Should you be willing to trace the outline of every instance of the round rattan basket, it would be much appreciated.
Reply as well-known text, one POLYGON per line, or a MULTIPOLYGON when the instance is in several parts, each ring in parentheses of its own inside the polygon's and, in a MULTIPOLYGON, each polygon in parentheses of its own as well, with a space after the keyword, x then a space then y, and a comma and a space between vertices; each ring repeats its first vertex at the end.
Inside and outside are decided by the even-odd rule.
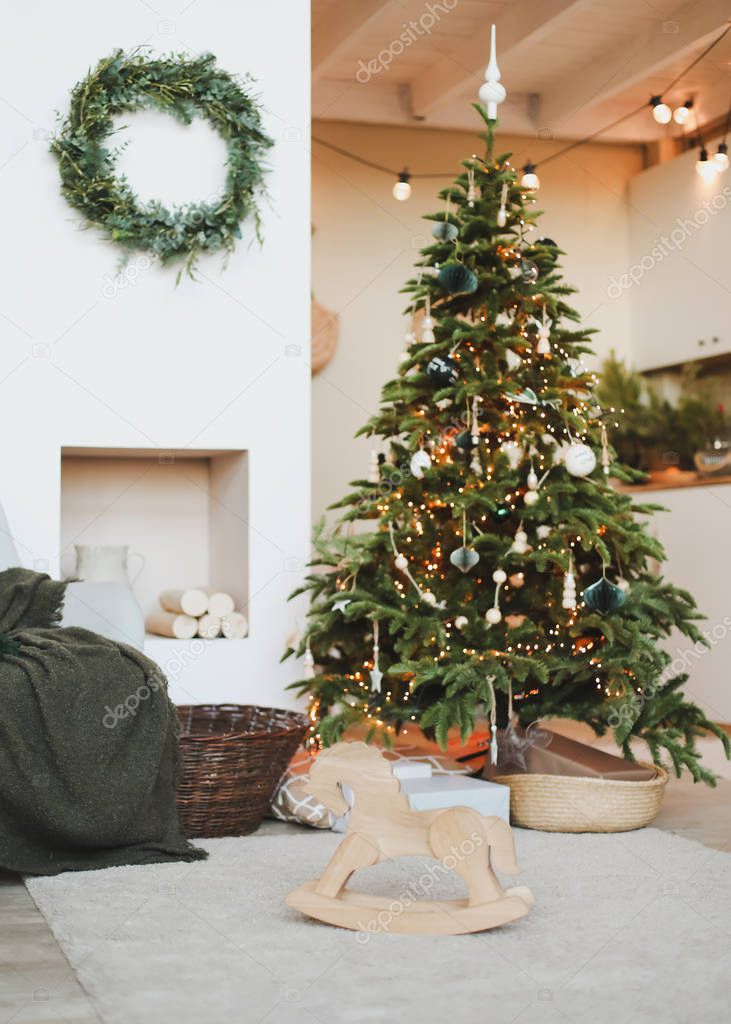
POLYGON ((622 781, 594 778, 536 774, 516 774, 491 777, 491 781, 510 786, 511 823, 520 827, 553 832, 617 832, 637 829, 648 825, 658 813, 669 776, 662 768, 654 765, 642 765, 654 769, 655 777, 646 781, 622 781))
POLYGON ((181 762, 177 801, 182 826, 188 837, 216 837, 245 835, 257 829, 268 808, 272 795, 292 756, 307 732, 309 721, 305 715, 287 710, 246 705, 184 705, 176 708, 182 731, 179 738, 181 762))

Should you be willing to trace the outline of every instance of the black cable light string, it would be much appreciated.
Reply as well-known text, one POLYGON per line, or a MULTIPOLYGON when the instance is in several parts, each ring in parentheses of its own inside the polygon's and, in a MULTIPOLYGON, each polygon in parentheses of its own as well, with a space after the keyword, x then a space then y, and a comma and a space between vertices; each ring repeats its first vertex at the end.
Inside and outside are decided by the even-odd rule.
MULTIPOLYGON (((313 136, 312 141, 340 155, 360 164, 388 175, 396 180, 393 189, 394 198, 405 201, 411 194, 411 180, 436 179, 451 178, 454 169, 443 172, 411 172, 406 166, 400 171, 361 156, 317 136, 313 136)), ((551 154, 539 162, 527 162, 522 169, 521 187, 534 192, 541 186, 535 171, 538 166, 543 166, 590 142, 640 113, 648 106, 644 101, 641 105, 594 132, 573 142, 551 154)), ((696 118, 697 133, 701 146, 701 156, 696 166, 701 176, 709 178, 728 167, 727 144, 725 140, 719 145, 717 153, 710 160, 704 147, 692 99, 688 99, 682 105, 688 116, 692 112, 696 118)), ((649 102, 654 116, 660 105, 667 108, 667 116, 663 113, 664 120, 658 123, 668 123, 673 114, 669 106, 662 103, 662 96, 666 94, 715 48, 731 30, 731 21, 721 33, 685 68, 668 84, 663 93, 652 96, 649 102)), ((727 137, 731 120, 731 102, 726 121, 725 135, 727 137)), ((688 117, 684 115, 680 121, 676 119, 676 123, 683 124, 688 117)))

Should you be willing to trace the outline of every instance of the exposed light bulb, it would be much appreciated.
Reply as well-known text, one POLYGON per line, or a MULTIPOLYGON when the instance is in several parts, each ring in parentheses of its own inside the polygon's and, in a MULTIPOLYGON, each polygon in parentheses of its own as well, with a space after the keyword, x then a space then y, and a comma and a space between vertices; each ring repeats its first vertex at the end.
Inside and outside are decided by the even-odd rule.
POLYGON ((672 112, 670 107, 662 101, 662 97, 658 95, 651 97, 650 102, 653 117, 658 124, 665 124, 669 123, 672 117, 672 112))
POLYGON ((392 192, 394 198, 400 201, 405 201, 411 196, 412 188, 410 184, 410 175, 405 168, 399 175, 398 181, 394 184, 392 192))
POLYGON ((716 152, 713 157, 713 163, 717 171, 722 172, 728 169, 729 165, 728 148, 726 143, 720 143, 716 152))
POLYGON ((540 181, 535 171, 535 165, 531 163, 527 163, 523 168, 523 173, 520 182, 520 187, 527 191, 537 191, 540 187, 540 181))
POLYGON ((713 161, 709 160, 707 150, 701 147, 699 158, 696 164, 696 172, 706 181, 712 181, 715 177, 719 169, 713 161))
POLYGON ((690 116, 690 112, 693 106, 693 99, 688 99, 681 105, 676 108, 673 112, 673 119, 675 123, 682 126, 687 122, 690 116))

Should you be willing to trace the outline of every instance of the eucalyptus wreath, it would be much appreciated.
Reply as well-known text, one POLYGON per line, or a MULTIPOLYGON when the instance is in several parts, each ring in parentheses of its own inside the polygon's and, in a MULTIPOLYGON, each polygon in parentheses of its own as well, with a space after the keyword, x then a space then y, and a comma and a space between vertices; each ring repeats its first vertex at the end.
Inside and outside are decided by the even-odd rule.
POLYGON ((251 80, 238 78, 218 68, 211 53, 192 58, 182 54, 152 59, 138 50, 128 53, 118 50, 97 64, 72 90, 69 113, 61 119, 50 148, 59 161, 63 197, 109 238, 129 252, 143 250, 157 257, 164 264, 184 260, 183 267, 191 276, 201 253, 220 251, 231 252, 241 235, 240 224, 247 216, 253 216, 257 237, 261 241, 258 202, 264 192, 264 155, 273 142, 263 131, 259 104, 247 89, 251 80), (136 195, 125 176, 115 174, 115 164, 122 147, 109 147, 109 140, 115 132, 114 119, 123 114, 149 107, 169 114, 187 126, 197 114, 207 120, 225 141, 228 151, 224 190, 214 200, 167 207, 157 201, 143 202, 136 195))

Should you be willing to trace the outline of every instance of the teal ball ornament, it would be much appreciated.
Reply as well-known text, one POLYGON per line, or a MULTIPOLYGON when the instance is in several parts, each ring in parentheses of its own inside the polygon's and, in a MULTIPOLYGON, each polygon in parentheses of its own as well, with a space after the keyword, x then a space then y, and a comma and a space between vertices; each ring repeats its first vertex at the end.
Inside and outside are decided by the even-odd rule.
POLYGON ((477 276, 460 261, 449 261, 442 266, 438 273, 438 281, 445 290, 451 294, 469 294, 476 291, 478 284, 477 276))
POLYGON ((585 604, 590 610, 595 611, 602 615, 608 614, 618 609, 625 602, 625 591, 603 577, 585 589, 582 596, 585 604))
POLYGON ((456 445, 465 452, 470 452, 478 445, 478 441, 469 430, 465 430, 456 436, 455 441, 456 445))
POLYGON ((511 509, 508 503, 500 503, 496 505, 495 509, 490 510, 490 515, 496 523, 500 523, 508 519, 511 514, 511 509))
POLYGON ((449 221, 445 220, 436 223, 432 228, 432 236, 439 241, 447 242, 454 241, 457 237, 459 232, 457 227, 449 221))

